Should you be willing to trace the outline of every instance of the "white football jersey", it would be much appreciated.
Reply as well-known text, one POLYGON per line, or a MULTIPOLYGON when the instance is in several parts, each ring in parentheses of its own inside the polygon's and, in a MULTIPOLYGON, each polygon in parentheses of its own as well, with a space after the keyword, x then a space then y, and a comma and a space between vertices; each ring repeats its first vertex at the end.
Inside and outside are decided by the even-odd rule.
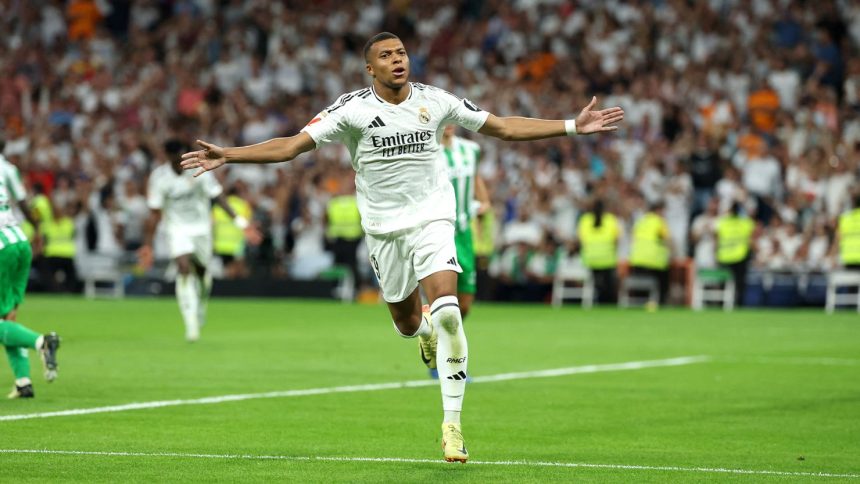
POLYGON ((441 133, 446 124, 456 124, 475 132, 482 127, 489 114, 468 101, 438 88, 410 82, 410 93, 406 100, 397 105, 386 102, 376 94, 373 86, 343 95, 333 104, 319 114, 302 130, 312 137, 318 147, 326 143, 341 142, 348 148, 356 174, 356 187, 358 204, 365 233, 382 234, 418 226, 434 220, 450 220, 453 224, 455 216, 455 203, 453 189, 448 177, 447 168, 439 163, 441 133))
POLYGON ((0 153, 0 227, 13 226, 19 224, 14 212, 16 203, 25 199, 26 194, 18 169, 0 153))
POLYGON ((149 208, 162 210, 162 222, 170 233, 183 233, 189 235, 196 235, 207 234, 211 232, 211 199, 221 194, 224 189, 211 173, 205 173, 199 177, 193 177, 192 171, 182 171, 179 175, 173 170, 170 163, 165 163, 155 169, 150 175, 147 194, 147 204, 149 208))

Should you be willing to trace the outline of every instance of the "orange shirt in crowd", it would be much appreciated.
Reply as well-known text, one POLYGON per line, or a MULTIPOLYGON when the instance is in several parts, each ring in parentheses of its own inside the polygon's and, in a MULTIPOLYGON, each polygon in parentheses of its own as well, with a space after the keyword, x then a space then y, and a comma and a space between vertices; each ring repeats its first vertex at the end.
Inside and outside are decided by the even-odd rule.
POLYGON ((519 79, 526 79, 538 82, 543 80, 550 73, 557 62, 555 57, 552 53, 546 52, 535 56, 526 62, 520 63, 517 67, 518 75, 519 79))
POLYGON ((91 39, 94 35, 96 26, 101 18, 101 14, 94 0, 72 0, 68 5, 66 11, 68 22, 68 36, 71 41, 91 39))
POLYGON ((780 106, 779 97, 775 91, 769 88, 763 88, 750 94, 748 101, 748 108, 752 125, 757 129, 767 133, 771 133, 775 130, 776 124, 777 112, 780 106))

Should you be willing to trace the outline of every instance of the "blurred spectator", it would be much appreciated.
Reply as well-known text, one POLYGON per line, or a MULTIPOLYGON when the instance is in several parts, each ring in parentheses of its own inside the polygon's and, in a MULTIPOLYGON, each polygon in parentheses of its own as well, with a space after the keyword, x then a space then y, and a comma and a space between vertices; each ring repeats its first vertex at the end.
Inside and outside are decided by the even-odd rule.
POLYGON ((617 299, 617 272, 618 242, 623 230, 614 214, 606 212, 603 200, 595 199, 592 203, 591 210, 583 214, 579 221, 577 231, 583 264, 591 271, 594 279, 598 302, 605 303, 615 303, 617 299))
POLYGON ((751 219, 742 213, 742 205, 738 202, 733 203, 729 212, 718 220, 716 229, 717 239, 717 260, 720 265, 731 270, 735 284, 735 305, 742 305, 746 289, 747 273, 752 250, 753 236, 755 225, 751 219))
POLYGON ((635 222, 632 234, 633 237, 630 258, 631 273, 654 278, 658 282, 660 303, 664 304, 668 300, 669 280, 670 245, 672 240, 664 214, 664 206, 662 202, 650 203, 647 212, 635 222))
POLYGON ((693 261, 696 268, 700 268, 711 269, 716 267, 716 232, 718 217, 719 203, 716 198, 711 198, 705 211, 695 217, 692 223, 690 236, 693 247, 693 261))
POLYGON ((77 208, 70 205, 54 205, 51 219, 43 221, 40 225, 40 230, 44 238, 43 260, 41 269, 43 279, 49 290, 63 292, 73 292, 80 289, 74 262, 76 252, 74 215, 77 208))
MULTIPOLYGON (((565 244, 574 238, 575 220, 589 198, 601 197, 617 216, 619 225, 630 227, 647 202, 665 200, 673 236, 673 257, 687 255, 687 223, 717 198, 722 214, 736 201, 762 222, 778 216, 805 237, 795 256, 809 259, 824 238, 833 238, 838 216, 850 206, 850 191, 857 183, 860 155, 860 7, 838 0, 725 2, 579 2, 536 1, 467 0, 412 2, 260 2, 255 0, 167 2, 46 1, 14 2, 0 21, 0 130, 8 140, 4 154, 19 167, 29 188, 60 208, 80 206, 76 237, 107 249, 112 239, 118 254, 139 244, 138 196, 152 164, 168 137, 203 138, 232 146, 295 133, 337 95, 369 84, 360 47, 368 36, 386 28, 395 29, 409 49, 415 80, 440 86, 499 115, 521 114, 560 119, 573 117, 595 92, 603 105, 622 105, 628 113, 622 129, 613 136, 547 140, 523 145, 483 139, 482 176, 493 184, 494 232, 503 243, 495 257, 520 242, 536 248, 548 234, 565 244), (97 198, 106 190, 113 192, 112 208, 102 207, 97 198)), ((226 173, 225 189, 242 181, 248 188, 256 220, 265 221, 265 244, 248 255, 248 264, 281 275, 290 271, 296 250, 318 254, 325 237, 318 225, 339 176, 351 170, 347 148, 333 147, 303 156, 287 166, 244 166, 226 173)), ((620 258, 627 258, 629 242, 623 236, 618 243, 620 258)))
POLYGON ((329 199, 325 214, 326 230, 326 242, 328 249, 334 254, 334 262, 346 266, 353 275, 356 288, 358 288, 361 279, 359 274, 357 252, 364 233, 362 228, 357 199, 355 193, 354 183, 352 177, 344 177, 339 183, 338 191, 335 196, 329 199))
MULTIPOLYGON (((212 207, 213 229, 213 253, 220 258, 223 266, 223 278, 232 279, 247 277, 250 273, 245 263, 246 241, 244 230, 236 225, 232 216, 221 207, 216 205, 212 207)), ((245 186, 238 182, 227 191, 226 202, 236 215, 249 221, 253 220, 252 207, 240 192, 245 186)))

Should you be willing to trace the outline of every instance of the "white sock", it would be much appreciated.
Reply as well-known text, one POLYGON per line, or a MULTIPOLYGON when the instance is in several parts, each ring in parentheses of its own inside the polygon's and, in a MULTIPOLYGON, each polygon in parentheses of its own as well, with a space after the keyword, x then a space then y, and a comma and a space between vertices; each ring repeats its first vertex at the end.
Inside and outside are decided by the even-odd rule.
POLYGON ((176 280, 176 294, 186 329, 186 338, 190 340, 196 340, 199 336, 199 313, 198 315, 200 293, 199 284, 199 279, 194 275, 183 275, 179 274, 176 280))
POLYGON ((461 411, 448 411, 444 411, 443 423, 453 423, 460 424, 460 417, 461 411))
POLYGON ((436 358, 446 422, 454 422, 448 418, 455 419, 458 424, 464 395, 467 373, 468 346, 462 323, 460 311, 456 296, 445 296, 437 299, 431 304, 431 313, 438 337, 437 353, 436 358))
POLYGON ((31 383, 31 381, 29 377, 22 377, 24 378, 19 378, 15 380, 15 384, 17 387, 21 387, 32 384, 31 383))
POLYGON ((206 322, 206 317, 209 297, 211 292, 213 281, 211 273, 207 270, 202 277, 199 285, 200 291, 198 307, 198 323, 200 327, 204 326, 206 322))
POLYGON ((409 335, 402 333, 396 323, 397 322, 392 321, 396 332, 403 338, 413 338, 417 336, 424 337, 429 336, 432 331, 429 322, 426 318, 426 315, 422 314, 422 318, 420 326, 414 334, 409 335))

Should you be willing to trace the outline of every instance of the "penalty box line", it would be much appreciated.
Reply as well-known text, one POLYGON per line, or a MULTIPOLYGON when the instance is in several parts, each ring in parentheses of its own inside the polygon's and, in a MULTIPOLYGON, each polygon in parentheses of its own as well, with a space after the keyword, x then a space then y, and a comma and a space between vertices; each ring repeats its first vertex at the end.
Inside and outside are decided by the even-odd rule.
MULTIPOLYGON (((342 386, 257 393, 214 396, 194 399, 181 399, 131 403, 118 405, 0 416, 0 422, 42 418, 85 415, 101 413, 108 413, 186 405, 200 405, 270 398, 284 398, 315 395, 376 391, 395 389, 435 386, 439 384, 436 380, 427 379, 398 382, 342 386)), ((626 371, 687 365, 711 361, 709 356, 699 355, 664 359, 605 364, 598 364, 532 371, 509 373, 471 377, 471 383, 484 383, 535 378, 544 378, 570 375, 618 371, 626 371)))
MULTIPOLYGON (((389 457, 359 457, 313 456, 258 455, 236 454, 208 454, 161 452, 78 451, 70 450, 24 449, 0 449, 0 454, 35 454, 85 456, 175 458, 196 459, 249 460, 272 460, 302 462, 391 463, 453 465, 438 459, 403 458, 389 457)), ((564 462, 530 461, 476 461, 470 460, 467 465, 490 466, 553 467, 616 470, 656 471, 673 472, 730 474, 741 475, 762 475, 796 477, 807 477, 853 479, 860 478, 860 474, 843 473, 742 469, 711 467, 656 466, 628 464, 607 464, 564 462)))

